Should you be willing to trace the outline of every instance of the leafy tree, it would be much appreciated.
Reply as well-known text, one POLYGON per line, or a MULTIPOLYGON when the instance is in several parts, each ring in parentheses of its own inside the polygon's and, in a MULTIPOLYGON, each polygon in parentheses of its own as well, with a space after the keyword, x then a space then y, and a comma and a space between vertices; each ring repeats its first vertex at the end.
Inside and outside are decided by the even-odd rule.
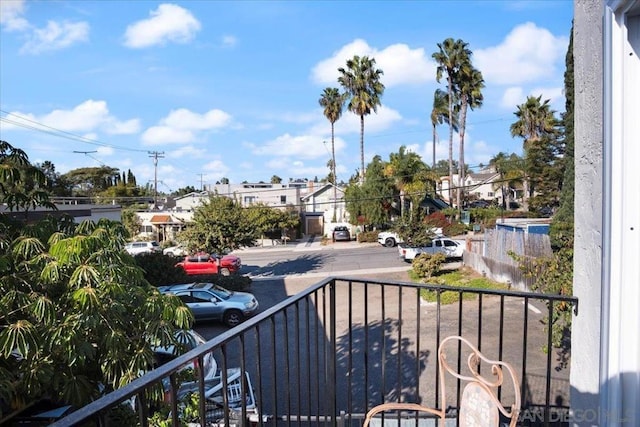
POLYGON ((458 99, 457 93, 458 87, 458 75, 467 73, 460 69, 470 66, 469 58, 472 52, 466 47, 469 45, 460 39, 456 40, 448 38, 441 43, 437 44, 439 51, 431 55, 438 65, 436 71, 436 79, 439 83, 443 76, 446 75, 447 83, 447 89, 449 105, 448 104, 449 142, 449 201, 452 201, 451 189, 453 185, 453 129, 454 105, 455 100, 458 99))
MULTIPOLYGON (((71 217, 49 218, 27 225, 0 213, 0 343, 0 398, 17 409, 45 397, 68 404, 82 406, 102 394, 125 384, 152 367, 152 345, 177 345, 177 328, 189 328, 192 321, 190 311, 176 298, 159 294, 143 280, 143 273, 123 249, 126 232, 120 223, 104 220, 95 223, 88 220, 76 226, 71 217)), ((30 171, 26 153, 4 142, 0 146, 0 188, 4 198, 18 202, 13 207, 23 208, 22 199, 13 197, 13 192, 23 177, 16 168, 16 164, 30 171)), ((42 171, 36 170, 36 176, 42 175, 42 171)), ((46 194, 42 201, 47 202, 46 194)))
POLYGON ((220 184, 226 185, 230 183, 229 179, 225 177, 224 177, 220 179, 220 184))
POLYGON ((378 225, 386 223, 390 221, 394 196, 394 185, 390 178, 384 176, 385 163, 380 156, 376 155, 369 164, 366 170, 366 180, 362 185, 359 180, 359 175, 352 177, 349 184, 345 190, 345 200, 346 208, 349 213, 352 222, 356 222, 366 225, 370 224, 374 225, 378 225))
POLYGON ((192 224, 180 234, 180 239, 186 242, 186 246, 193 252, 202 251, 221 254, 246 246, 253 246, 256 236, 255 231, 239 203, 228 197, 213 195, 195 209, 192 224))
POLYGON ((380 81, 383 71, 376 68, 376 60, 367 56, 360 57, 356 55, 351 59, 347 60, 346 68, 340 67, 338 70, 340 74, 338 81, 345 90, 348 101, 347 109, 360 117, 360 142, 361 162, 360 179, 362 183, 365 179, 364 146, 364 117, 372 112, 377 112, 377 108, 381 103, 381 97, 384 91, 385 87, 380 81))
POLYGON ((325 88, 321 97, 319 100, 319 104, 324 108, 323 113, 330 123, 331 127, 331 181, 334 187, 333 190, 334 195, 333 216, 333 222, 336 222, 337 182, 335 152, 335 133, 334 126, 336 121, 341 117, 345 100, 345 96, 339 92, 338 88, 325 88))
POLYGON ((507 156, 505 152, 500 152, 490 160, 489 165, 493 167, 500 176, 499 181, 494 188, 500 188, 502 196, 502 209, 507 211, 507 200, 512 200, 512 192, 516 190, 516 186, 522 183, 524 172, 524 161, 521 157, 514 153, 507 156))
POLYGON ((539 184, 539 179, 534 176, 540 173, 544 163, 550 163, 556 154, 557 147, 558 121, 555 117, 554 112, 551 108, 548 99, 541 103, 541 96, 535 97, 529 96, 525 102, 517 107, 515 114, 517 119, 510 127, 511 135, 524 138, 525 164, 525 201, 528 206, 528 200, 534 195, 536 184, 539 184))
POLYGON ((198 191, 192 186, 187 186, 185 187, 180 188, 173 193, 174 196, 179 197, 188 194, 193 193, 198 191))
POLYGON ((270 182, 273 184, 280 184, 282 182, 282 178, 276 175, 273 175, 271 178, 270 182))
POLYGON ((45 186, 51 195, 56 196, 71 196, 72 193, 70 184, 66 181, 62 175, 55 170, 55 166, 52 162, 47 160, 40 164, 34 165, 44 173, 46 180, 45 186))
POLYGON ((72 170, 63 175, 64 179, 68 181, 72 186, 75 194, 83 196, 94 196, 112 186, 116 180, 120 176, 119 169, 105 166, 93 167, 80 168, 72 170))
POLYGON ((405 146, 401 146, 398 153, 390 153, 389 161, 385 166, 384 175, 392 179, 400 197, 400 215, 404 217, 405 203, 406 198, 412 206, 414 201, 422 201, 427 193, 435 187, 435 175, 428 168, 417 153, 407 151, 405 146))
POLYGON ((244 209, 247 220, 255 231, 255 237, 263 238, 268 232, 278 231, 282 234, 285 229, 298 227, 299 221, 298 216, 292 216, 290 212, 271 207, 262 203, 258 203, 244 209))
POLYGON ((139 233, 140 227, 142 224, 139 218, 136 213, 138 211, 139 207, 133 205, 123 209, 121 215, 121 221, 124 227, 127 232, 129 238, 136 236, 139 233))
POLYGON ((136 178, 134 174, 132 173, 130 169, 128 169, 127 174, 127 184, 131 186, 137 186, 136 178))
POLYGON ((42 206, 55 210, 55 206, 48 200, 48 192, 46 189, 46 177, 42 170, 30 164, 27 154, 22 150, 14 147, 6 141, 0 141, 0 202, 5 203, 10 211, 19 210, 23 211, 26 221, 29 209, 34 209, 38 206, 42 206))

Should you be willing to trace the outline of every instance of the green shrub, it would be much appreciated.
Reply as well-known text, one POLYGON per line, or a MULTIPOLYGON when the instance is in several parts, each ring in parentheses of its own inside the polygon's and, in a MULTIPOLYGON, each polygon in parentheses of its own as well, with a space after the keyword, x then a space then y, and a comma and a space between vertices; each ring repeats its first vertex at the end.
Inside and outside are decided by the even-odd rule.
POLYGON ((443 228, 443 233, 448 236, 452 236, 461 235, 466 233, 467 229, 466 225, 462 223, 453 223, 443 228))
POLYGON ((187 283, 193 280, 188 277, 182 268, 174 266, 180 259, 166 255, 158 252, 152 253, 145 253, 134 256, 137 265, 145 271, 145 279, 153 286, 159 286, 180 283, 187 283))
MULTIPOLYGON (((495 282, 484 277, 471 277, 471 271, 465 268, 463 269, 440 275, 429 280, 429 284, 435 284, 460 287, 460 288, 493 289, 507 289, 507 285, 495 282)), ((440 304, 451 304, 459 301, 460 293, 455 291, 442 291, 440 294, 440 304)), ((429 302, 437 302, 437 291, 422 289, 420 293, 422 298, 429 302)), ((464 300, 471 300, 476 298, 478 294, 472 293, 463 293, 462 295, 464 300)))
POLYGON ((432 254, 423 253, 414 258, 412 265, 413 270, 417 277, 421 279, 430 279, 435 274, 440 271, 441 266, 446 260, 445 255, 440 253, 432 254))
POLYGON ((378 231, 365 231, 360 233, 359 233, 357 237, 358 242, 363 243, 367 242, 368 243, 374 242, 373 243, 377 242, 378 231))

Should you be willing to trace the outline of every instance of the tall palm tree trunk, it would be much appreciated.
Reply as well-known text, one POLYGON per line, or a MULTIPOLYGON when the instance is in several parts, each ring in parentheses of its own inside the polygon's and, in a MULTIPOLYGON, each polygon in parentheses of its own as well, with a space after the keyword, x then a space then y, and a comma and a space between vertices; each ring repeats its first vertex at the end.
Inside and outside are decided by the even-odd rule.
POLYGON ((336 222, 337 218, 337 183, 336 166, 335 155, 334 132, 334 123, 331 123, 331 138, 332 164, 333 186, 333 197, 334 201, 333 206, 333 222, 336 222))
POLYGON ((466 123, 467 105, 466 103, 463 103, 461 108, 460 125, 459 129, 460 133, 459 135, 460 139, 459 148, 460 151, 459 156, 459 179, 457 195, 457 200, 458 210, 461 206, 461 197, 464 193, 465 172, 464 149, 464 143, 466 123))
POLYGON ((452 205, 453 170, 453 110, 453 87, 451 77, 448 77, 449 106, 449 112, 448 110, 449 120, 449 179, 448 200, 452 205))
POLYGON ((436 144, 437 136, 436 125, 433 125, 433 147, 432 145, 433 150, 432 165, 432 169, 435 169, 436 159, 436 144))
POLYGON ((364 183, 365 176, 364 159, 364 115, 361 115, 360 118, 361 123, 360 142, 361 165, 361 169, 360 174, 361 180, 360 178, 361 183, 364 183))

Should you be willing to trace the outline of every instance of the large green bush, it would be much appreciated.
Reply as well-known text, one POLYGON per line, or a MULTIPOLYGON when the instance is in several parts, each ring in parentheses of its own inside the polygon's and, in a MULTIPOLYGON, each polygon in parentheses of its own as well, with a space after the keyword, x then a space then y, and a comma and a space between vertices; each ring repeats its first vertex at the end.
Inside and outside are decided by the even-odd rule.
POLYGON ((366 243, 377 242, 378 231, 366 231, 358 234, 357 240, 361 243, 366 243))
POLYGON ((433 254, 421 253, 413 260, 412 265, 413 270, 417 277, 421 279, 430 279, 435 274, 439 272, 442 265, 446 260, 445 254, 439 253, 433 254))

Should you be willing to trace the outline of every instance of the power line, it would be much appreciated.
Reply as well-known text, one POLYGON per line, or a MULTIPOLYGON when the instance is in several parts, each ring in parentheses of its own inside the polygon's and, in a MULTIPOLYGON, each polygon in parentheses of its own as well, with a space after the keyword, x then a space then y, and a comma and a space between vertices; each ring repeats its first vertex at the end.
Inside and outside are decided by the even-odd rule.
POLYGON ((145 152, 146 150, 135 149, 106 143, 56 128, 28 118, 23 116, 0 109, 0 111, 8 116, 14 116, 22 121, 11 120, 6 117, 0 117, 0 121, 2 121, 17 126, 55 136, 88 144, 119 150, 135 152, 145 152), (22 122, 21 121, 32 123, 32 125, 22 122))

